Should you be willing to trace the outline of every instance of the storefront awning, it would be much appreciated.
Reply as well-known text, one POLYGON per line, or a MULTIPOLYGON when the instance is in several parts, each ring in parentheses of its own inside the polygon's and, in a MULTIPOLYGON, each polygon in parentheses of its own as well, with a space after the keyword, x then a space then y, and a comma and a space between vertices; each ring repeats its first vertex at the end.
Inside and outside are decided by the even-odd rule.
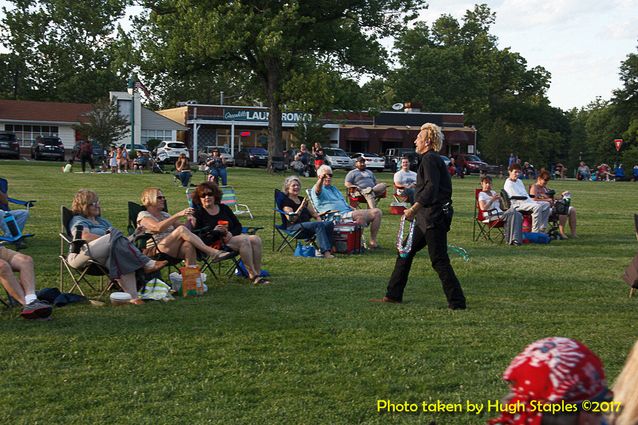
POLYGON ((348 130, 347 139, 347 140, 360 141, 367 141, 369 138, 368 131, 360 127, 355 127, 348 130))
POLYGON ((471 143, 470 137, 467 132, 461 131, 455 131, 445 134, 445 141, 448 145, 453 144, 466 144, 471 143))
POLYGON ((398 142, 403 141, 402 133, 396 129, 394 128, 389 128, 384 131, 380 141, 394 142, 398 142))

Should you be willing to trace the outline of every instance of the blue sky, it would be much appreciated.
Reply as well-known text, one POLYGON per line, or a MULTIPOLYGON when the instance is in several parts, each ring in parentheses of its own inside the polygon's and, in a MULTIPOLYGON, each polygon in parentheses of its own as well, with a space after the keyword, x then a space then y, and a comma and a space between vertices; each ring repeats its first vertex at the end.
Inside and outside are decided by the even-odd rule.
MULTIPOLYGON (((491 32, 499 38, 499 48, 509 47, 526 58, 530 67, 540 65, 553 74, 548 95, 552 105, 566 109, 585 106, 599 96, 605 99, 611 98, 612 90, 621 86, 618 74, 620 64, 629 53, 638 53, 638 0, 483 0, 496 14, 496 22, 491 32)), ((467 9, 472 9, 475 2, 463 0, 430 0, 428 9, 421 14, 421 18, 431 23, 442 14, 449 14, 460 20, 467 9)), ((0 0, 0 7, 7 4, 7 0, 0 0)))

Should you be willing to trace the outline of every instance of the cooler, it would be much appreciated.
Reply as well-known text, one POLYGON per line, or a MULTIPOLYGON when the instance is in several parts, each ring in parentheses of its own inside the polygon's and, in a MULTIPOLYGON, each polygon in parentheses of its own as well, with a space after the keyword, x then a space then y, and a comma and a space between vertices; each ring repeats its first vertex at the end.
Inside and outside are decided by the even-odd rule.
POLYGON ((333 232, 333 241, 335 252, 346 254, 355 254, 363 252, 362 239, 362 227, 355 223, 343 223, 341 224, 335 224, 333 232))

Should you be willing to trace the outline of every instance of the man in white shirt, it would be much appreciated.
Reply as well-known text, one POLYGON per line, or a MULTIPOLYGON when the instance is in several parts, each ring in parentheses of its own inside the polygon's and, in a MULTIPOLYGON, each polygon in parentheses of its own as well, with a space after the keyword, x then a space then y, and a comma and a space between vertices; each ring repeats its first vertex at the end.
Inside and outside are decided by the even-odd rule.
POLYGON ((410 162, 408 158, 402 158, 401 163, 401 169, 394 174, 393 182, 396 188, 397 195, 401 196, 406 195, 410 204, 414 203, 414 198, 417 176, 416 172, 410 170, 410 162))
POLYGON ((532 232, 546 232, 548 225, 548 220, 551 210, 548 202, 535 202, 529 196, 524 185, 520 179, 521 171, 521 165, 516 163, 509 167, 509 177, 505 180, 504 189, 507 193, 510 199, 511 207, 519 211, 527 211, 532 213, 532 232))

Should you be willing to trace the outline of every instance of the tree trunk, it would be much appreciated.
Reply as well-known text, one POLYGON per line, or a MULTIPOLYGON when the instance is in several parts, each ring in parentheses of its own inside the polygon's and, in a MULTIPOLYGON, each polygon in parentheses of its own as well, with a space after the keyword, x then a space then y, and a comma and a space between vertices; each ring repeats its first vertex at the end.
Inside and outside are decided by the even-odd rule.
POLYGON ((282 117, 281 108, 279 102, 280 78, 278 67, 274 64, 269 64, 268 69, 266 85, 266 94, 269 105, 269 122, 268 149, 269 155, 267 169, 269 172, 273 172, 273 157, 283 157, 282 126, 282 117))

